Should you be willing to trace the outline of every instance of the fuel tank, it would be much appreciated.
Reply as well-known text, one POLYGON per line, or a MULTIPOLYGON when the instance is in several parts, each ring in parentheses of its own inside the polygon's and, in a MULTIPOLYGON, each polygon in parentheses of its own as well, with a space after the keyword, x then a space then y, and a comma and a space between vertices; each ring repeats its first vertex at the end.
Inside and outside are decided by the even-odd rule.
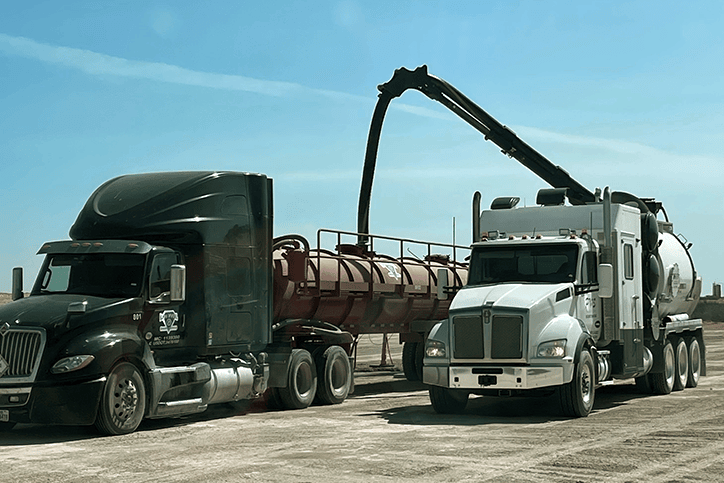
POLYGON ((693 262, 688 249, 678 237, 674 235, 671 223, 659 222, 659 237, 658 256, 654 255, 659 273, 655 303, 660 318, 676 315, 685 314, 691 315, 699 300, 701 289, 701 278, 697 277, 693 262))
POLYGON ((367 333, 408 333, 410 322, 416 320, 440 320, 446 318, 453 293, 444 300, 438 298, 438 269, 445 269, 448 273, 448 286, 459 288, 467 281, 467 266, 440 255, 428 255, 424 260, 404 257, 396 258, 364 251, 353 245, 339 245, 336 252, 322 249, 302 249, 289 246, 275 249, 273 254, 274 272, 274 322, 289 319, 312 319, 328 322, 355 335, 367 333))

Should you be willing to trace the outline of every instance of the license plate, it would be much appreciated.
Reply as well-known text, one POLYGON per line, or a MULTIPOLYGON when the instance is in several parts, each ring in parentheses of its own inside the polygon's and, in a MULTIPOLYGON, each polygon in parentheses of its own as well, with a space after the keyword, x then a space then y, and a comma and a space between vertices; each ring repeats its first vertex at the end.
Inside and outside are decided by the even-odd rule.
POLYGON ((9 410, 0 410, 0 422, 9 422, 9 410))

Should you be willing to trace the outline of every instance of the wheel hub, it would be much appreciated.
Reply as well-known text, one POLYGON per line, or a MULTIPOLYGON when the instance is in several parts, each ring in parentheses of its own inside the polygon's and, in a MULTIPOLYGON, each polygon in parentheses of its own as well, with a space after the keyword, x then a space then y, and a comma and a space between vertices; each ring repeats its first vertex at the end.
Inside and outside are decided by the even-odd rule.
POLYGON ((138 391, 132 380, 127 380, 122 382, 119 382, 115 397, 114 411, 117 418, 122 421, 129 419, 133 414, 138 404, 138 391))

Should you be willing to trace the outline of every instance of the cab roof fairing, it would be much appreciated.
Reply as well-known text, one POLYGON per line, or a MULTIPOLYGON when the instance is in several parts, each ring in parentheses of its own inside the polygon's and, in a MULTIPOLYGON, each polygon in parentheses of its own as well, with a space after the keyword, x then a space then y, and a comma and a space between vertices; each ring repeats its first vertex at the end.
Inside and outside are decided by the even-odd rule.
POLYGON ((230 238, 249 238, 248 229, 250 219, 271 218, 271 179, 262 174, 222 171, 184 171, 124 175, 107 181, 93 192, 80 212, 70 231, 70 237, 75 240, 112 239, 141 239, 153 245, 162 240, 164 245, 170 242, 177 244, 228 244, 230 238))

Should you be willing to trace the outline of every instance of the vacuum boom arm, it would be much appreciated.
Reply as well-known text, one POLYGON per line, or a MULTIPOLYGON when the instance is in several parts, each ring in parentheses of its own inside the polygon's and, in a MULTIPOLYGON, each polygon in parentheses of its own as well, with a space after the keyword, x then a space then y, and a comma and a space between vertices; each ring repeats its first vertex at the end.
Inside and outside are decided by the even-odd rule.
POLYGON ((380 93, 372 118, 367 144, 358 209, 358 243, 362 246, 366 245, 369 232, 369 217, 371 193, 380 135, 385 114, 392 99, 401 96, 407 89, 414 89, 441 103, 498 146, 504 154, 517 160, 554 188, 568 188, 567 195, 572 204, 582 204, 595 201, 595 195, 576 181, 562 168, 556 165, 523 141, 512 131, 500 123, 449 83, 427 73, 427 66, 423 65, 412 71, 403 67, 395 71, 393 76, 388 82, 377 86, 380 93))

